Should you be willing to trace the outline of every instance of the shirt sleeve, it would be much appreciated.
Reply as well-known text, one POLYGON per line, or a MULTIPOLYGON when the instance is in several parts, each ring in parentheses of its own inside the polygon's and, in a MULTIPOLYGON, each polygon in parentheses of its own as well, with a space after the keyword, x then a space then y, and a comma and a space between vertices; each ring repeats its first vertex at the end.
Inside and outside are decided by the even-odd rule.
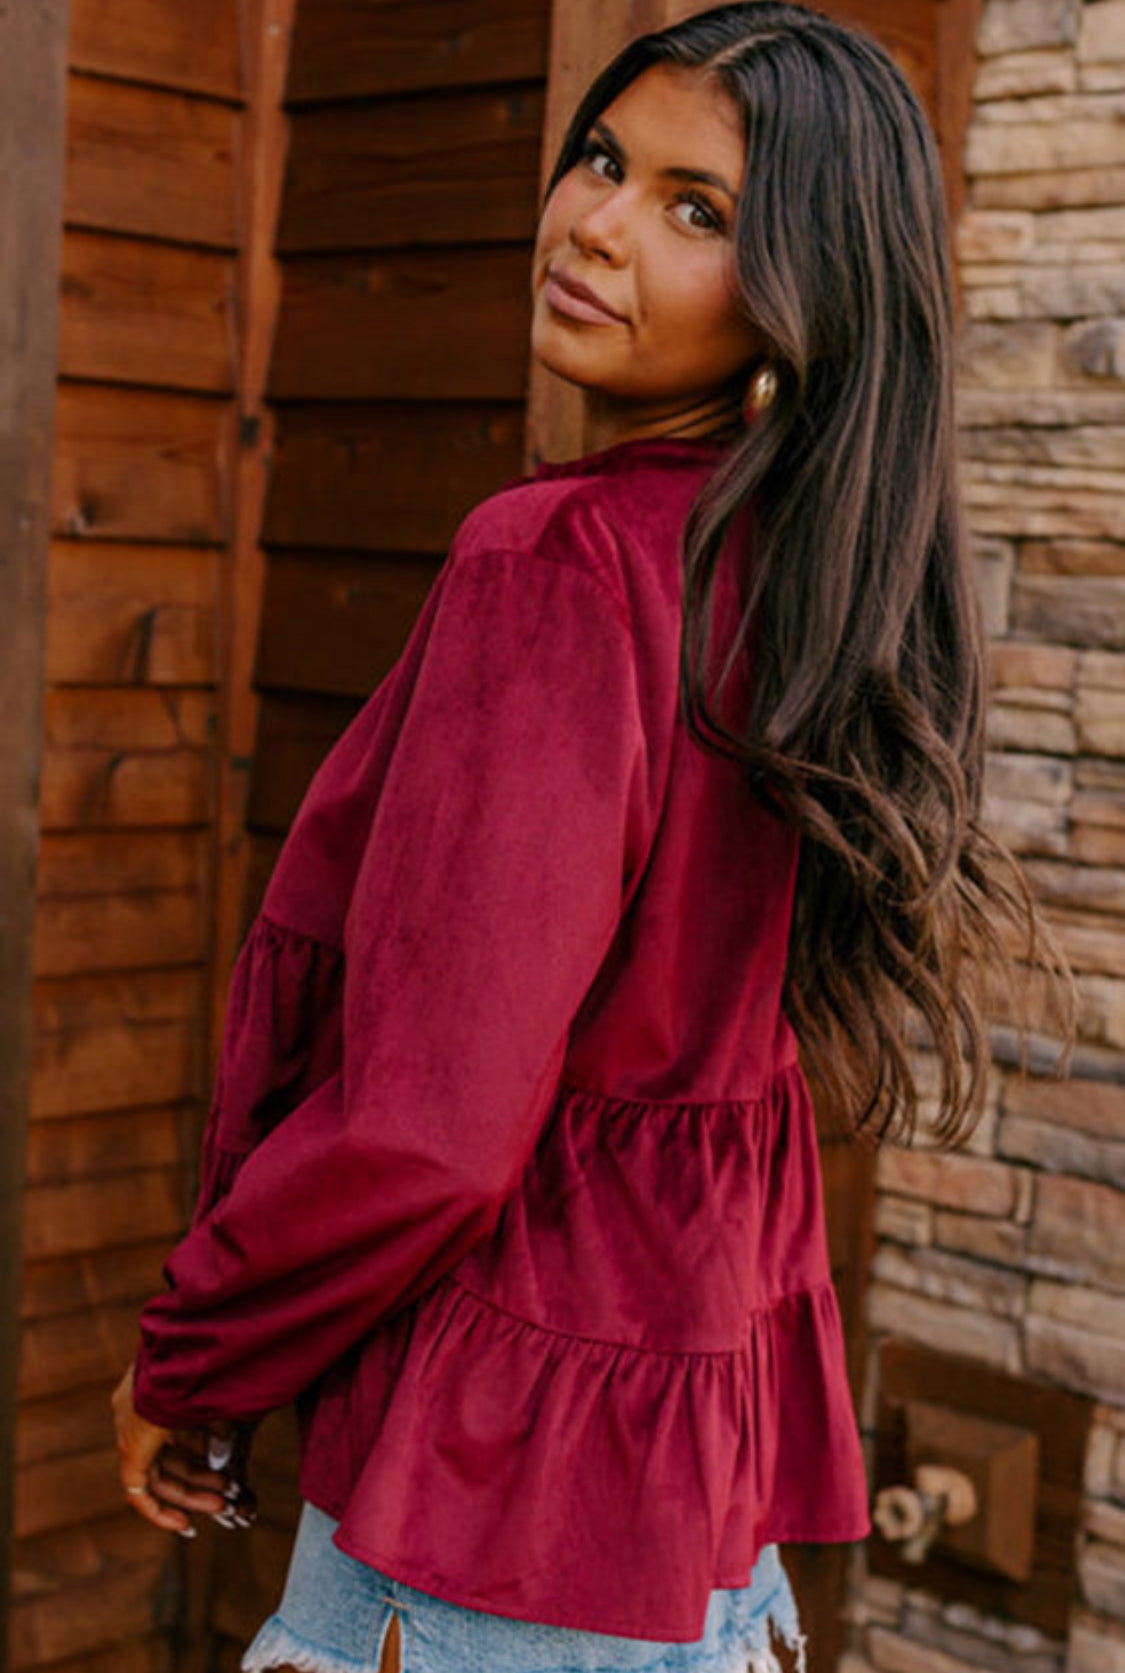
POLYGON ((169 1429, 258 1417, 294 1398, 385 1317, 421 1294, 493 1228, 539 1137, 554 1094, 572 1020, 610 945, 621 916, 625 879, 641 857, 646 756, 632 632, 616 592, 587 568, 526 552, 487 550, 452 558, 411 695, 386 768, 345 922, 341 1064, 246 1156, 222 1199, 196 1221, 164 1262, 165 1289, 141 1311, 134 1400, 140 1415, 169 1429))

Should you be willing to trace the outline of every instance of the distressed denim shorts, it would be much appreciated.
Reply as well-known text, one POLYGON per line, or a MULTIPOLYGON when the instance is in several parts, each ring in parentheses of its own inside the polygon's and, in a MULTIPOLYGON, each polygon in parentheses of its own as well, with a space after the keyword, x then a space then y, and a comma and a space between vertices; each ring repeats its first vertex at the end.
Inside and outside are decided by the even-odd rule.
POLYGON ((400 1673, 749 1673, 783 1673, 770 1641, 770 1625, 797 1654, 798 1673, 806 1673, 806 1644, 799 1627, 795 1601, 776 1543, 762 1548, 747 1586, 712 1591, 701 1638, 693 1642, 662 1642, 524 1621, 458 1605, 411 1587, 338 1549, 330 1539, 337 1521, 304 1500, 279 1609, 265 1620, 240 1660, 243 1673, 285 1665, 315 1673, 378 1673, 384 1641, 394 1609, 400 1614, 400 1673))

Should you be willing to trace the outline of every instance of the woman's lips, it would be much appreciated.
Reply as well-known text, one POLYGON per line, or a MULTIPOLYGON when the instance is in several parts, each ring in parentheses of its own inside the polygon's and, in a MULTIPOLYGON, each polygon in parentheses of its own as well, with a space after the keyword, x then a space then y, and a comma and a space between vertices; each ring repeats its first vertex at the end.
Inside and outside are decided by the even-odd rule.
POLYGON ((549 273, 546 278, 544 288, 546 297, 551 306, 570 317, 595 323, 622 323, 619 316, 577 294, 559 281, 556 277, 549 273))

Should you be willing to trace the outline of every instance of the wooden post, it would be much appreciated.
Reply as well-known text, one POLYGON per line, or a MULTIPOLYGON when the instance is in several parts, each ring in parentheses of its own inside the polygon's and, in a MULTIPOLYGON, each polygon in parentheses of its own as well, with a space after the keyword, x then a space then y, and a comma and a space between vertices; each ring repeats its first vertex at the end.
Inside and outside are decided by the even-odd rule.
POLYGON ((57 361, 57 309, 60 260, 68 0, 38 0, 0 7, 0 1670, 8 1666, 9 1579, 11 1570, 13 1449, 17 1387, 27 1100, 30 1064, 32 948, 43 675, 43 643, 52 428, 57 361))
POLYGON ((288 121, 283 105, 297 0, 244 0, 242 11, 245 80, 241 174, 243 210, 239 234, 239 317, 241 322, 238 361, 240 444, 234 479, 234 526, 221 607, 221 747, 217 810, 210 1068, 213 1075, 221 1040, 231 968, 242 938, 248 851, 246 817, 259 707, 253 683, 264 582, 264 564, 260 535, 273 437, 273 416, 265 397, 280 297, 280 269, 273 250, 288 146, 288 121))

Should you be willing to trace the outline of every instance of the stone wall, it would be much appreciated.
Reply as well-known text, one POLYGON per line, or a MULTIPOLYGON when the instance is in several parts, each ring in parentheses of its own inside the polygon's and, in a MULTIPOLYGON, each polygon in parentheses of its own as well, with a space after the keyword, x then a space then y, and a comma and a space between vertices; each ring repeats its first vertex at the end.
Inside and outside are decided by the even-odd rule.
POLYGON ((992 692, 987 783, 988 822, 1019 854, 1073 961, 1081 991, 1080 1045, 1069 1082, 1017 1077, 999 1040, 987 1115, 963 1153, 884 1147, 878 1162, 877 1245, 867 1305, 872 1347, 861 1420, 869 1450, 874 1422, 877 1345, 887 1332, 1093 1395, 1098 1404, 1086 1462, 1084 1518, 1074 1555, 1080 1593, 1064 1641, 866 1573, 865 1549, 856 1549, 843 1673, 959 1673, 963 1668, 1018 1669, 1023 1673, 1125 1673, 1125 0, 987 0, 980 25, 973 111, 967 142, 968 199, 955 239, 965 306, 958 353, 962 475, 991 644, 992 692))

